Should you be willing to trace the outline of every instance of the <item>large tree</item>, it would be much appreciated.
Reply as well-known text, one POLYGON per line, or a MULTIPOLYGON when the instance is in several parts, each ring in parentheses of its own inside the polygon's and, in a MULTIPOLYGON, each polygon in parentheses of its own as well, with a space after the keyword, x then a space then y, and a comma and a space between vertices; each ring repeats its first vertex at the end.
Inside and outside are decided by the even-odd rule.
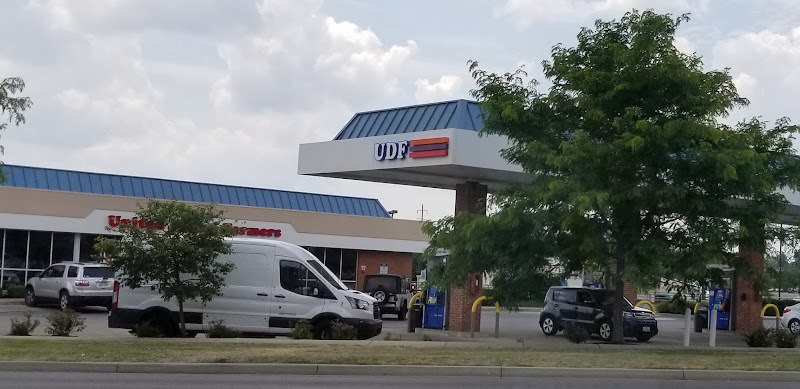
POLYGON ((800 166, 792 148, 793 134, 799 129, 781 118, 772 125, 754 118, 731 126, 720 121, 734 109, 749 104, 739 95, 727 70, 704 70, 700 56, 680 52, 673 44, 677 28, 689 18, 633 10, 618 20, 596 21, 593 29, 581 28, 575 47, 553 46, 551 60, 543 62, 544 75, 552 85, 542 93, 521 69, 503 75, 482 70, 476 61, 469 64, 477 85, 473 93, 483 111, 484 133, 506 136, 512 144, 501 153, 508 162, 522 166, 531 183, 512 187, 497 195, 498 213, 469 220, 427 224, 435 245, 449 237, 466 236, 456 242, 474 241, 470 247, 453 250, 443 270, 453 280, 478 269, 472 266, 485 232, 480 226, 491 225, 493 218, 504 218, 496 226, 513 223, 501 237, 500 254, 510 256, 520 272, 527 261, 530 273, 540 271, 549 263, 559 263, 566 272, 587 268, 607 270, 616 292, 612 325, 614 342, 622 342, 623 283, 653 287, 663 278, 686 280, 709 277, 709 263, 725 263, 745 271, 748 263, 735 253, 738 246, 759 247, 766 233, 763 226, 777 219, 787 200, 774 191, 780 186, 798 187, 800 166), (518 241, 509 248, 511 238, 518 241))
MULTIPOLYGON (((24 112, 33 105, 29 97, 14 97, 13 95, 20 92, 24 89, 25 83, 21 78, 15 77, 3 79, 0 83, 0 131, 5 130, 9 124, 18 125, 25 122, 24 112)), ((0 168, 0 185, 7 179, 0 168)), ((2 144, 0 144, 0 156, 4 151, 2 144)), ((0 161, 1 166, 3 161, 0 161)))
POLYGON ((121 238, 100 238, 95 247, 98 252, 103 252, 116 272, 117 281, 128 288, 138 288, 151 283, 166 302, 174 298, 178 305, 181 337, 186 335, 183 306, 185 301, 195 299, 207 302, 219 295, 225 276, 233 270, 234 264, 217 262, 219 255, 231 253, 231 244, 224 239, 233 235, 235 230, 224 222, 223 213, 211 204, 201 205, 191 205, 175 201, 150 200, 129 220, 114 220, 109 230, 123 234, 121 238))

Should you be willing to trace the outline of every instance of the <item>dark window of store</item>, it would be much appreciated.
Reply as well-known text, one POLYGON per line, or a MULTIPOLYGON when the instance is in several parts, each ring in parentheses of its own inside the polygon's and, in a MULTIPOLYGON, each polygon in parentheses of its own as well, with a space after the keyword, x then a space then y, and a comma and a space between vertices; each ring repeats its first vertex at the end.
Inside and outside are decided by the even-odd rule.
POLYGON ((311 253, 318 259, 322 262, 324 263, 325 259, 325 248, 321 247, 309 247, 307 250, 311 253))
POLYGON ((26 261, 28 240, 28 231, 20 230, 6 230, 4 253, 4 268, 12 268, 25 269, 26 265, 26 261))
POLYGON ((14 270, 2 270, 2 288, 7 289, 7 287, 15 285, 24 285, 26 280, 24 271, 14 270))
POLYGON ((81 234, 80 243, 80 247, 79 262, 92 262, 99 261, 100 257, 94 248, 95 243, 97 243, 97 238, 102 235, 88 234, 81 234))
POLYGON ((52 232, 34 231, 30 231, 30 239, 28 261, 28 269, 43 269, 50 265, 51 246, 52 232))
POLYGON ((332 273, 341 279, 341 260, 342 250, 337 248, 326 248, 325 253, 325 265, 330 269, 332 273))
POLYGON ((341 274, 340 279, 344 281, 348 286, 348 287, 355 288, 355 283, 356 279, 358 258, 358 254, 357 250, 345 249, 342 251, 342 255, 341 274))
POLYGON ((62 262, 66 261, 70 262, 74 261, 74 247, 75 233, 54 232, 53 237, 52 263, 62 262))

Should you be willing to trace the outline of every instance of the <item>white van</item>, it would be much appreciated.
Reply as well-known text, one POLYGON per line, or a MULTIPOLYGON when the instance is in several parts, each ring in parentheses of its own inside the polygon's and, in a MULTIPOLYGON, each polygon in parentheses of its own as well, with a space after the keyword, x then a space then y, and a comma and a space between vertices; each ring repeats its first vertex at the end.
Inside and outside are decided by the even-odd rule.
MULTIPOLYGON (((185 301, 184 314, 187 333, 191 336, 208 330, 212 322, 223 321, 226 326, 248 335, 280 335, 289 333, 298 321, 305 320, 314 326, 316 336, 325 337, 329 332, 331 322, 337 320, 355 326, 361 340, 381 334, 382 326, 379 309, 374 298, 361 292, 348 289, 328 268, 309 252, 298 246, 289 243, 248 238, 231 238, 233 254, 220 256, 218 262, 232 262, 236 267, 227 275, 220 295, 205 304, 198 300, 185 301)), ((158 292, 146 284, 135 289, 125 288, 115 281, 112 305, 108 319, 109 328, 133 329, 136 324, 145 323, 158 326, 168 337, 179 334, 178 306, 175 300, 164 301, 158 292)))

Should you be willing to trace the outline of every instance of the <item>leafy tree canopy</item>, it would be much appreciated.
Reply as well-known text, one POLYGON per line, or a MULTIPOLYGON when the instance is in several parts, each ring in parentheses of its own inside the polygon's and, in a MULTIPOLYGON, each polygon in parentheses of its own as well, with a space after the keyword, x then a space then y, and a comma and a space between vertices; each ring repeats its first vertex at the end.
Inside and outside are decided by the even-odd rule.
MULTIPOLYGON (((33 105, 29 97, 13 97, 14 94, 20 92, 25 88, 25 83, 21 78, 15 77, 3 79, 0 83, 0 131, 4 130, 10 124, 18 125, 25 122, 24 112, 33 105)), ((5 182, 6 178, 1 169, 0 172, 0 184, 5 182)), ((0 155, 4 153, 4 148, 0 144, 0 155)), ((1 166, 3 161, 0 161, 1 166)))
POLYGON ((185 336, 185 321, 183 315, 183 303, 188 300, 197 299, 207 302, 218 296, 226 275, 233 270, 234 264, 217 262, 218 255, 231 253, 231 244, 224 239, 234 235, 233 228, 224 224, 223 213, 210 204, 202 205, 191 205, 175 201, 149 200, 145 206, 139 209, 129 223, 123 223, 108 229, 122 234, 121 239, 111 238, 101 238, 95 246, 96 250, 105 254, 117 274, 117 281, 128 288, 138 288, 151 283, 165 301, 174 298, 178 301, 181 332, 185 336))
POLYGON ((503 272, 517 282, 555 262, 564 270, 603 269, 612 275, 617 294, 614 318, 614 341, 621 341, 622 287, 625 281, 641 286, 656 285, 662 277, 676 279, 701 279, 709 276, 708 263, 725 263, 744 270, 747 263, 734 254, 738 246, 761 247, 766 231, 762 226, 776 219, 787 203, 774 189, 783 186, 796 188, 800 182, 800 167, 791 143, 798 128, 782 117, 771 125, 759 119, 746 120, 732 126, 720 121, 734 109, 748 105, 748 100, 739 96, 727 70, 705 70, 699 56, 680 52, 673 44, 676 30, 689 17, 633 10, 618 20, 595 22, 594 29, 581 28, 575 47, 553 46, 550 60, 542 63, 545 77, 553 84, 545 91, 538 91, 536 80, 528 82, 524 69, 502 74, 487 72, 474 61, 469 64, 477 86, 473 93, 483 111, 484 133, 506 136, 512 144, 501 153, 508 162, 520 165, 529 176, 531 183, 511 186, 495 196, 499 211, 493 215, 449 219, 425 225, 434 245, 451 251, 441 279, 456 280, 473 271, 503 272))

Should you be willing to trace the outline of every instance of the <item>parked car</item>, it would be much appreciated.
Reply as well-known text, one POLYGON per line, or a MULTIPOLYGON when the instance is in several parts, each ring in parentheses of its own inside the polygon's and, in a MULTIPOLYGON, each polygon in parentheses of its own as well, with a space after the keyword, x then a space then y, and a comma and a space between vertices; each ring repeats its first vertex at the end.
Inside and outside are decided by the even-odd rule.
POLYGON ((783 312, 783 316, 781 318, 781 323, 784 327, 788 328, 790 332, 796 335, 800 335, 800 303, 794 305, 786 307, 783 312))
MULTIPOLYGON (((612 331, 612 316, 614 296, 614 290, 579 287, 551 287, 546 294, 543 308, 540 315, 539 323, 542 330, 546 335, 553 335, 562 330, 568 325, 573 324, 586 328, 590 334, 598 334, 602 340, 607 341, 611 339, 612 331)), ((623 317, 623 333, 625 337, 633 337, 642 342, 648 341, 658 333, 658 325, 653 312, 647 309, 635 307, 625 298, 623 317)))
POLYGON ((111 308, 114 278, 113 270, 106 264, 87 262, 82 263, 72 262, 63 262, 49 266, 37 276, 33 277, 26 283, 25 292, 25 303, 29 306, 35 306, 40 304, 55 303, 63 310, 74 307, 91 306, 101 306, 111 308))
POLYGON ((661 302, 667 302, 672 300, 672 296, 670 294, 666 293, 655 293, 653 299, 653 303, 657 304, 661 302))
POLYGON ((363 292, 375 298, 381 314, 396 314, 399 320, 405 320, 408 310, 408 302, 412 296, 409 279, 400 275, 392 274, 371 274, 365 276, 363 292))
MULTIPOLYGON (((358 291, 351 290, 311 253, 296 245, 278 241, 267 241, 250 238, 229 238, 233 252, 216 258, 219 263, 234 263, 234 269, 226 275, 220 295, 205 303, 199 300, 184 301, 184 314, 187 333, 191 336, 208 330, 217 322, 222 321, 227 327, 247 335, 287 335, 301 320, 310 323, 317 338, 330 338, 333 324, 336 320, 354 326, 361 340, 381 334, 382 324, 375 298, 358 291)), ((159 328, 165 336, 175 336, 179 334, 178 305, 175 299, 165 300, 152 287, 154 283, 144 284, 136 288, 123 287, 115 281, 112 308, 108 318, 108 328, 134 329, 138 325, 146 324, 159 328)))

